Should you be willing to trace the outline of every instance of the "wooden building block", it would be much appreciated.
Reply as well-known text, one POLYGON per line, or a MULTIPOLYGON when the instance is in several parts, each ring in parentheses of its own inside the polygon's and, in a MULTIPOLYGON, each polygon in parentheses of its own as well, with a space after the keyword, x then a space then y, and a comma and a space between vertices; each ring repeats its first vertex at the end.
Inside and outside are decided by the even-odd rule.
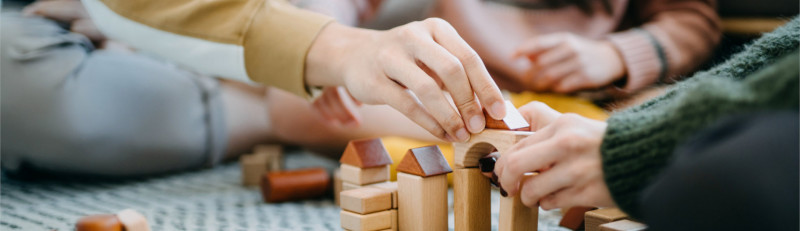
POLYGON ((240 156, 240 164, 242 179, 242 184, 245 186, 253 186, 258 185, 261 177, 268 169, 268 156, 265 154, 259 154, 247 154, 240 156))
POLYGON ((426 146, 417 148, 409 149, 399 164, 396 169, 397 171, 424 177, 450 173, 452 170, 443 155, 441 151, 437 145, 426 146))
POLYGON ((391 214, 392 218, 391 216, 392 221, 391 223, 392 225, 390 229, 390 230, 394 231, 398 231, 399 230, 398 217, 398 211, 397 209, 394 209, 390 210, 391 214))
POLYGON ((145 216, 138 212, 134 210, 130 209, 126 209, 117 213, 116 216, 123 225, 125 231, 149 231, 151 230, 145 216))
POLYGON ((428 177, 423 177, 402 172, 398 172, 398 215, 399 229, 413 231, 421 230, 430 231, 437 231, 448 230, 447 179, 446 174, 437 175, 428 177))
POLYGON ((599 227, 600 225, 627 218, 629 216, 617 208, 602 208, 596 210, 590 211, 585 213, 585 219, 586 231, 600 231, 599 227))
POLYGON ((618 220, 620 221, 616 221, 600 225, 600 231, 640 231, 645 230, 647 229, 647 225, 629 220, 618 220))
POLYGON ((390 178, 390 165, 384 165, 376 167, 364 168, 359 168, 359 167, 347 164, 341 164, 340 169, 340 176, 342 181, 351 183, 359 185, 364 185, 381 182, 388 181, 390 178))
POLYGON ((454 212, 455 230, 463 231, 480 230, 491 230, 491 191, 489 179, 482 175, 479 168, 456 168, 454 171, 454 212))
POLYGON ((342 228, 349 230, 358 231, 366 231, 386 229, 390 229, 392 220, 391 219, 392 212, 389 210, 374 213, 366 214, 359 214, 342 210, 340 213, 340 219, 342 228))
POLYGON ((280 145, 258 145, 254 147, 254 153, 263 155, 267 157, 267 161, 268 171, 283 171, 283 147, 280 145))
POLYGON ((123 231, 124 228, 122 223, 119 220, 116 215, 112 214, 101 214, 97 215, 92 215, 83 217, 78 220, 75 226, 77 231, 123 231))
POLYGON ((340 159, 340 163, 358 167, 361 168, 365 168, 378 167, 392 164, 392 160, 380 138, 375 138, 373 139, 363 139, 350 141, 340 159))
POLYGON ((307 199, 321 196, 328 192, 331 183, 331 179, 325 168, 309 168, 287 171, 281 171, 265 173, 262 178, 261 183, 261 191, 264 201, 269 202, 278 202, 307 199))
POLYGON ((498 231, 536 231, 538 224, 538 208, 530 208, 525 206, 518 197, 500 197, 500 206, 498 226, 498 231))
POLYGON ((392 193, 392 208, 397 208, 398 204, 397 202, 398 198, 397 192, 398 188, 398 186, 397 182, 390 182, 386 182, 378 183, 367 185, 367 187, 372 187, 382 189, 388 191, 392 193))
POLYGON ((366 186, 359 185, 347 182, 342 182, 342 191, 352 190, 354 189, 358 189, 366 186))
POLYGON ((343 183, 340 176, 340 169, 337 168, 334 172, 333 181, 333 185, 334 189, 333 193, 334 193, 335 204, 340 207, 340 192, 344 191, 343 190, 343 186, 342 183, 343 183))
POLYGON ((519 112, 513 104, 508 99, 505 102, 506 113, 505 117, 501 120, 496 120, 490 117, 486 111, 484 111, 484 115, 486 119, 486 128, 508 130, 520 131, 525 130, 530 130, 530 126, 523 116, 519 112))
POLYGON ((392 208, 392 193, 383 189, 368 187, 363 187, 363 188, 344 191, 340 194, 341 203, 340 207, 345 210, 361 214, 366 214, 374 212, 388 210, 392 208))
POLYGON ((482 132, 471 136, 470 140, 464 143, 453 143, 454 153, 454 165, 457 167, 477 167, 479 159, 496 150, 502 155, 507 150, 520 140, 534 133, 527 131, 513 131, 493 129, 486 129, 482 132))
POLYGON ((573 230, 577 230, 584 229, 584 216, 586 212, 596 209, 592 207, 574 207, 568 209, 564 213, 559 225, 560 226, 573 230))

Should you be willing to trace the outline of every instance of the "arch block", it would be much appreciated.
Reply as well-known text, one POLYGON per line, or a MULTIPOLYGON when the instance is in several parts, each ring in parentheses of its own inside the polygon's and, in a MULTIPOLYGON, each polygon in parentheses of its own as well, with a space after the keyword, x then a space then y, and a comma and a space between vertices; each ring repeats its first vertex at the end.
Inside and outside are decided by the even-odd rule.
POLYGON ((454 157, 455 166, 464 168, 467 167, 477 167, 479 159, 490 153, 495 149, 502 155, 507 150, 520 140, 528 136, 533 134, 533 132, 525 131, 514 131, 494 129, 486 129, 482 132, 477 134, 473 134, 469 141, 462 143, 453 143, 455 158, 454 157))

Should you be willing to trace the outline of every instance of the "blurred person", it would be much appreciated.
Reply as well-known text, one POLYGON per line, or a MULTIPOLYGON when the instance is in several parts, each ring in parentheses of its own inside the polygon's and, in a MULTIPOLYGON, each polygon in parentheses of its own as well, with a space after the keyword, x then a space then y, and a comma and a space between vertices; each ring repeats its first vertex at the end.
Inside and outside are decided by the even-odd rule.
POLYGON ((655 83, 670 82, 693 72, 709 58, 721 35, 720 20, 715 10, 715 1, 695 0, 688 1, 662 0, 634 1, 618 0, 438 0, 430 16, 440 17, 451 23, 461 35, 481 56, 501 87, 517 91, 530 90, 547 92, 570 93, 590 90, 603 92, 613 95, 628 95, 655 83))
MULTIPOLYGON (((439 140, 399 112, 385 105, 355 107, 352 98, 336 99, 355 109, 362 117, 360 126, 332 123, 323 119, 307 100, 278 88, 253 85, 193 72, 132 49, 123 43, 109 39, 94 26, 96 21, 91 19, 79 1, 56 0, 36 2, 24 9, 20 14, 6 7, 2 15, 0 54, 0 75, 2 79, 2 169, 10 173, 18 173, 30 169, 39 171, 107 176, 131 176, 155 174, 216 165, 222 160, 234 158, 260 143, 277 143, 301 146, 325 153, 334 158, 350 139, 394 135, 433 141, 439 140)), ((343 87, 327 89, 332 96, 348 95, 343 87)))

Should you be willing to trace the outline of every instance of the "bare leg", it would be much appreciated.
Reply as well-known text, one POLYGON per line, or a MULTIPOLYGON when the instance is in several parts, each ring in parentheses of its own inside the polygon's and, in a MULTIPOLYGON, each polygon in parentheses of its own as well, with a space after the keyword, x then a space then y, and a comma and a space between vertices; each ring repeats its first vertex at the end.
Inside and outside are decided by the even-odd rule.
POLYGON ((335 157, 349 140, 361 138, 385 136, 401 136, 433 141, 437 139, 436 138, 404 116, 390 107, 367 105, 363 106, 360 111, 364 119, 363 124, 356 127, 346 127, 328 123, 315 111, 307 100, 276 88, 249 85, 237 82, 222 80, 222 93, 223 101, 226 106, 226 123, 229 129, 229 137, 226 157, 231 158, 249 151, 254 145, 264 143, 279 143, 302 146, 335 157))

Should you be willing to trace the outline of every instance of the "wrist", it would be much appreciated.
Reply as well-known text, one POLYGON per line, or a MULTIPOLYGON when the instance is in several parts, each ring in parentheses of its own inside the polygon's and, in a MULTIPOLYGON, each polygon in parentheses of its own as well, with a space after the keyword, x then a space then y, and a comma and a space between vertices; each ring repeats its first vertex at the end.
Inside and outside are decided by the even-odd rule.
POLYGON ((324 27, 319 33, 317 37, 310 47, 306 57, 304 72, 305 83, 309 86, 340 86, 344 84, 344 74, 345 63, 353 56, 347 56, 355 50, 357 45, 362 43, 365 37, 369 35, 370 30, 355 28, 332 22, 324 27))
POLYGON ((602 41, 603 47, 608 58, 607 61, 610 73, 611 82, 615 82, 621 79, 627 75, 627 68, 620 52, 616 48, 610 41, 602 41))

